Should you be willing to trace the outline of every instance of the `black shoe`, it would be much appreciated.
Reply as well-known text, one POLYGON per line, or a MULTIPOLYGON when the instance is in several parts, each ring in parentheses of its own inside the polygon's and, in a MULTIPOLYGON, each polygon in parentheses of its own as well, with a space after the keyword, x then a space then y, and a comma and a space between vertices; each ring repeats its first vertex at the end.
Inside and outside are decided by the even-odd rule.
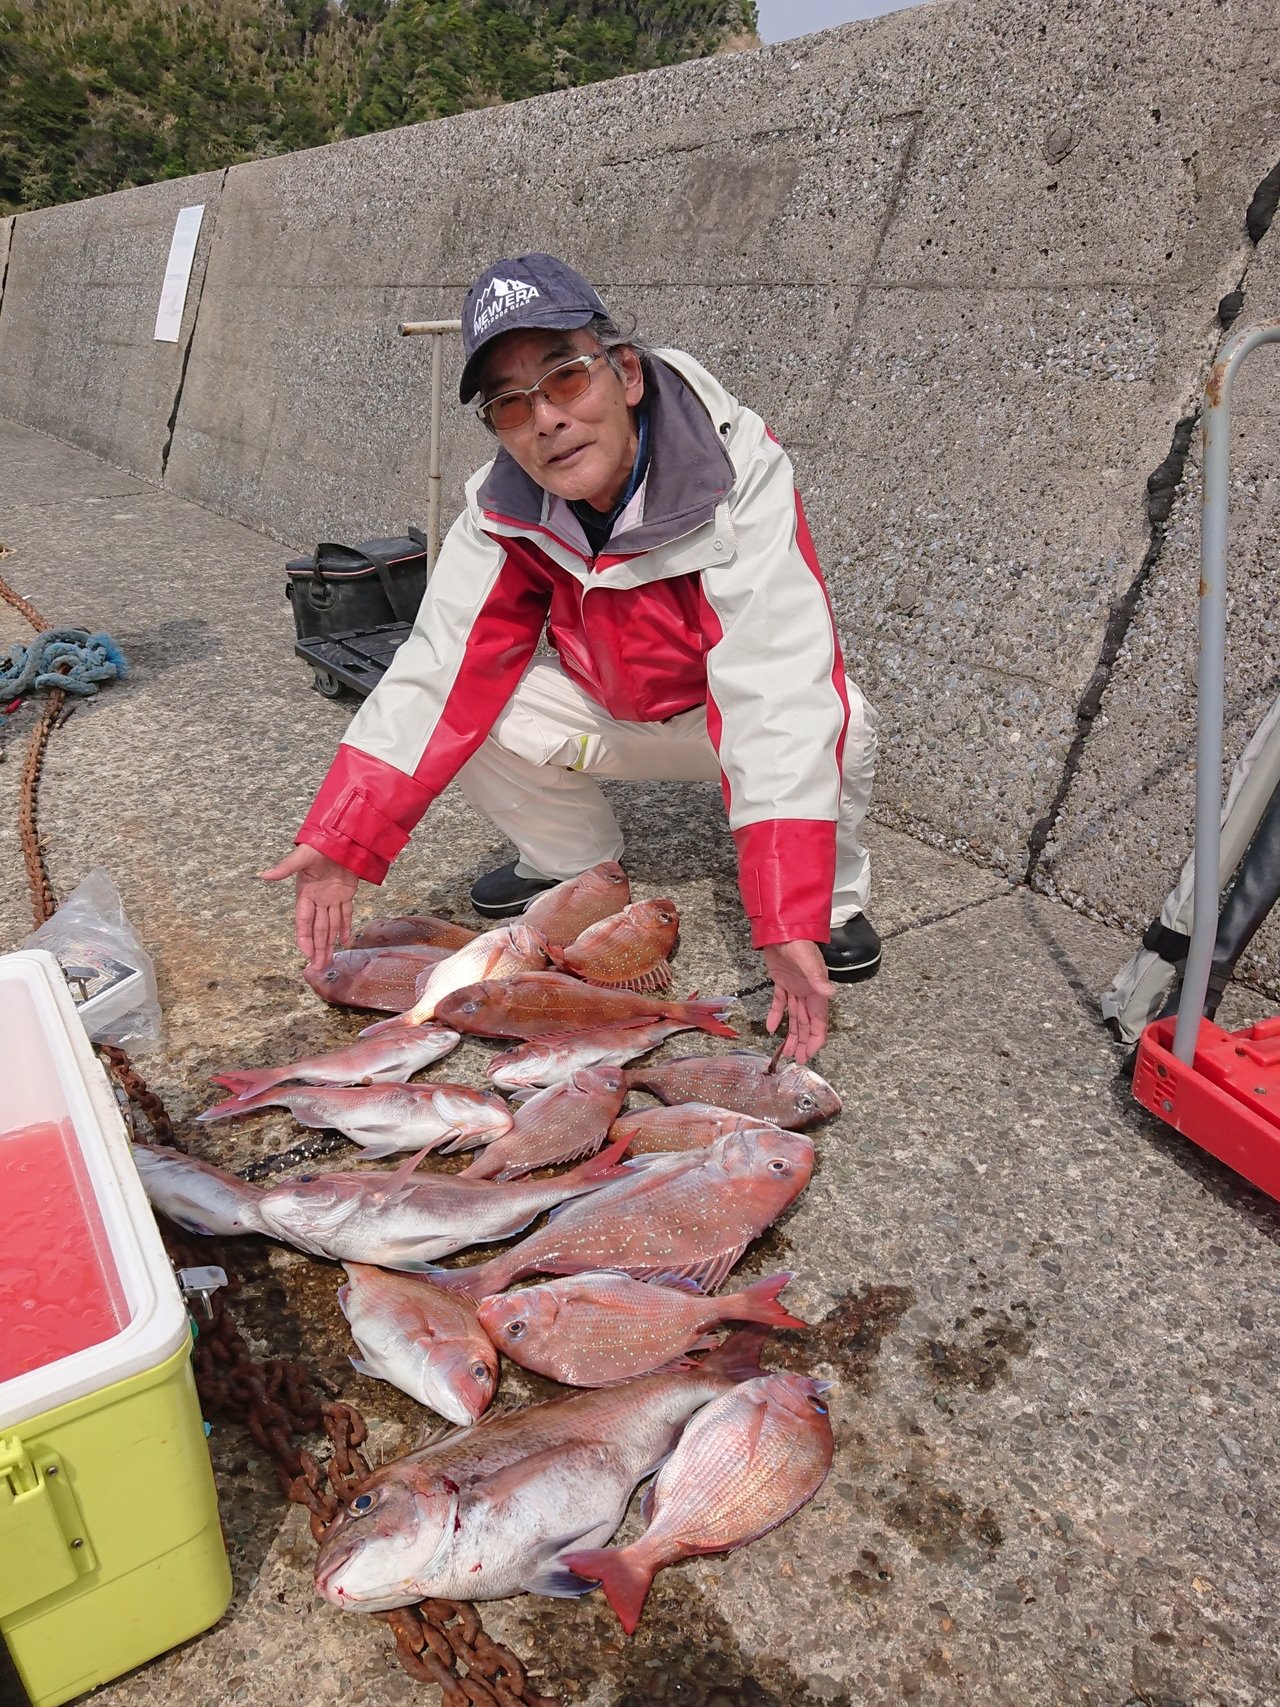
POLYGON ((478 879, 470 893, 471 905, 477 913, 486 917, 501 917, 522 913, 537 896, 556 885, 557 879, 521 877, 516 870, 517 861, 511 863, 478 879))
POLYGON ((858 912, 844 924, 833 928, 830 941, 820 946, 830 979, 835 982, 856 982, 871 978, 879 971, 882 953, 880 937, 865 915, 858 912))

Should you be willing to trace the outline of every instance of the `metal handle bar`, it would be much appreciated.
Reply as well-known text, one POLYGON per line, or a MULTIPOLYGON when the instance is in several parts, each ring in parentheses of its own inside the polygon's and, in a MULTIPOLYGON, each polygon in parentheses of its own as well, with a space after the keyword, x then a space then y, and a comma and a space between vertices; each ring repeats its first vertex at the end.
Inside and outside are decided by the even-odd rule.
POLYGON ((1174 1056, 1192 1066, 1217 934, 1220 903, 1219 879, 1226 600, 1226 546, 1229 496, 1230 402, 1235 375, 1244 359, 1261 344, 1280 341, 1280 320, 1271 320, 1243 329, 1231 337, 1207 378, 1203 419, 1203 472, 1201 536, 1193 925, 1173 1044, 1174 1056))

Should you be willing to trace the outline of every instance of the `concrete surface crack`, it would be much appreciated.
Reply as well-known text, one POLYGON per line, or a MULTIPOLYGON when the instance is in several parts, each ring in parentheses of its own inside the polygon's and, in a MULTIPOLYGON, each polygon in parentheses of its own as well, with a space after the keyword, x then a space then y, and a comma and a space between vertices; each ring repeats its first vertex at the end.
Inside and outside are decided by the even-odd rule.
POLYGON ((218 198, 209 227, 209 236, 204 265, 201 271, 189 333, 183 352, 178 382, 161 452, 160 467, 160 484, 164 485, 187 373, 188 366, 194 342, 200 309, 216 230, 217 212, 230 168, 223 168, 218 185, 218 198))
POLYGON ((1166 525, 1177 489, 1181 482, 1199 412, 1199 406, 1176 421, 1169 452, 1148 478, 1146 506, 1151 532, 1147 549, 1131 584, 1111 605, 1098 660, 1079 701, 1076 714, 1076 730, 1050 807, 1032 827, 1024 881, 1031 885, 1082 758, 1084 747, 1111 678, 1116 658, 1130 628, 1143 590, 1160 559, 1166 538, 1166 525))
POLYGON ((946 908, 885 931, 882 940, 888 942, 915 931, 925 929, 998 901, 1006 899, 1009 894, 1014 892, 1014 885, 999 894, 984 896, 946 908))
POLYGON ((0 259, 0 312, 2 312, 14 232, 16 221, 11 219, 6 228, 6 236, 3 255, 0 259))
MULTIPOLYGON (((1131 625, 1142 591, 1159 561, 1165 541, 1166 526, 1183 473, 1201 408, 1198 399, 1194 408, 1176 422, 1169 453, 1148 477, 1146 507, 1152 536, 1142 562, 1128 590, 1113 603, 1104 634, 1100 657, 1077 707, 1076 730, 1055 795, 1044 815, 1032 826, 1024 881, 1033 886, 1043 855, 1082 759, 1084 747, 1110 681, 1116 658, 1131 625)), ((1245 215, 1245 228, 1254 249, 1269 229, 1280 202, 1280 162, 1259 182, 1245 215)), ((1245 287, 1253 252, 1247 254, 1234 287, 1217 303, 1216 318, 1225 332, 1240 313, 1245 303, 1245 287)))

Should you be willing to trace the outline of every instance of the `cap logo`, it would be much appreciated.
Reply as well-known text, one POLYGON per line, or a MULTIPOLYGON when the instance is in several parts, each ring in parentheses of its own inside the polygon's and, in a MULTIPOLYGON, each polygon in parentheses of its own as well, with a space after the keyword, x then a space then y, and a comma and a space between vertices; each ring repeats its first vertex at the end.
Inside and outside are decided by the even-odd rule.
POLYGON ((533 285, 521 280, 493 277, 477 301, 473 318, 472 336, 477 339, 496 321, 540 297, 541 293, 533 285))

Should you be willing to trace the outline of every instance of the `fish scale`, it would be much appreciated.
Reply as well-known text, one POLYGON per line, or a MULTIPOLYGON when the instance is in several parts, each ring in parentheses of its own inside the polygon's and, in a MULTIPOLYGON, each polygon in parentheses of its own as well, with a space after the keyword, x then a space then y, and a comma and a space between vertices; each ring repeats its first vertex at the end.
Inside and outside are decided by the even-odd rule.
POLYGON ((770 1127, 731 1133, 704 1150, 640 1158, 623 1165, 623 1178, 595 1193, 593 1206, 563 1204, 538 1232, 488 1262, 461 1271, 437 1270, 431 1275, 437 1284, 460 1288, 478 1299, 506 1289, 520 1276, 534 1272, 573 1274, 609 1266, 640 1278, 691 1278, 711 1291, 720 1284, 744 1250, 803 1190, 812 1172, 814 1149, 804 1136, 770 1127))

